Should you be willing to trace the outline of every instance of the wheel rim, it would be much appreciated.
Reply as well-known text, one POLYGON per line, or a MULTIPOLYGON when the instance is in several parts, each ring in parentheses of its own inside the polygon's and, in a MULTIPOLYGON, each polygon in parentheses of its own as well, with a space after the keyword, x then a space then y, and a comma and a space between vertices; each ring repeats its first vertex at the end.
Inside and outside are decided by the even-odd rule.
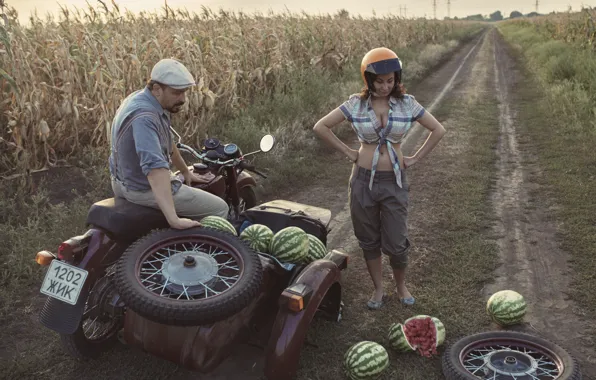
POLYGON ((153 246, 141 254, 136 266, 135 272, 138 281, 145 290, 157 296, 185 302, 208 299, 216 297, 233 288, 243 274, 244 263, 237 249, 222 239, 206 236, 187 236, 167 240, 153 246))
POLYGON ((523 340, 508 338, 499 339, 493 338, 472 343, 464 348, 460 355, 460 364, 471 374, 482 379, 502 380, 506 379, 529 380, 559 379, 564 370, 564 366, 560 357, 547 348, 535 343, 523 340))

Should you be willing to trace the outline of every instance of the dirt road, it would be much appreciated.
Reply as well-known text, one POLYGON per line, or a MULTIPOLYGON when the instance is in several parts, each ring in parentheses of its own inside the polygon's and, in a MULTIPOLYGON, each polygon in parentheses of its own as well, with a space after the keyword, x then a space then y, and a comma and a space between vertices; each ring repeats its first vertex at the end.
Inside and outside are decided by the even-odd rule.
MULTIPOLYGON (((407 310, 391 301, 382 312, 369 312, 364 306, 373 289, 352 230, 346 199, 350 168, 342 156, 331 163, 328 177, 298 194, 281 194, 282 198, 329 208, 334 216, 328 247, 351 254, 350 266, 344 278, 345 318, 339 323, 314 321, 308 342, 303 348, 298 380, 317 379, 341 379, 342 356, 347 348, 358 341, 368 339, 383 342, 390 323, 405 319, 409 315, 436 312, 446 323, 449 340, 458 335, 496 328, 483 320, 483 310, 474 309, 452 292, 476 294, 475 305, 481 305, 493 291, 504 288, 516 289, 526 296, 530 305, 526 324, 521 329, 546 335, 578 356, 586 378, 596 376, 593 349, 577 349, 576 339, 582 338, 582 322, 564 295, 568 283, 566 279, 565 254, 558 249, 554 237, 555 226, 548 220, 548 210, 528 207, 527 172, 540 170, 531 164, 517 143, 514 105, 507 100, 516 82, 515 62, 508 56, 499 35, 493 30, 466 44, 447 62, 414 88, 408 89, 448 128, 448 135, 428 158, 411 169, 410 234, 414 243, 409 278, 410 290, 418 299, 417 306, 407 310), (444 210, 458 202, 445 203, 449 186, 467 175, 461 163, 475 160, 465 154, 475 142, 485 141, 488 154, 498 148, 497 167, 485 167, 497 181, 491 194, 485 197, 494 217, 477 223, 493 224, 494 234, 486 233, 479 238, 491 244, 497 241, 499 255, 485 257, 486 261, 503 261, 496 273, 496 282, 487 284, 465 283, 464 274, 443 272, 432 263, 451 244, 442 236, 452 233, 444 210), (492 146, 492 140, 474 140, 475 126, 491 119, 493 114, 498 116, 499 131, 493 129, 492 134, 500 135, 498 146, 492 146), (487 114, 478 114, 478 98, 497 99, 481 105, 487 114)), ((9 340, 15 354, 7 363, 9 378, 62 379, 206 379, 213 380, 236 379, 261 379, 263 364, 261 348, 241 346, 219 370, 207 375, 196 374, 142 352, 121 346, 94 362, 80 364, 63 355, 54 334, 37 328, 37 310, 31 309, 14 328, 25 333, 9 340)), ((413 356, 399 357, 391 352, 391 366, 382 379, 440 379, 440 359, 427 360, 413 356)), ((412 154, 427 136, 426 131, 418 125, 409 135, 404 145, 405 155, 412 154)), ((384 278, 387 289, 392 293, 392 278, 387 268, 384 278)), ((483 260, 481 254, 469 259, 471 267, 474 260, 483 260)))

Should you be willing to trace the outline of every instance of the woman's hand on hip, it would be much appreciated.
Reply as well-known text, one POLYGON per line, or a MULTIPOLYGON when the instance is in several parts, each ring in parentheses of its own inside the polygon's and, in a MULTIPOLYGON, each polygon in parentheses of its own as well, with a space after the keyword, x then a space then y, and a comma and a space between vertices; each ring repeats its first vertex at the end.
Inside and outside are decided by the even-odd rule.
POLYGON ((418 158, 412 157, 404 156, 403 160, 404 164, 404 167, 407 168, 414 165, 418 160, 418 158))
POLYGON ((352 162, 355 163, 358 159, 359 155, 359 151, 358 150, 350 149, 347 154, 348 159, 352 162))

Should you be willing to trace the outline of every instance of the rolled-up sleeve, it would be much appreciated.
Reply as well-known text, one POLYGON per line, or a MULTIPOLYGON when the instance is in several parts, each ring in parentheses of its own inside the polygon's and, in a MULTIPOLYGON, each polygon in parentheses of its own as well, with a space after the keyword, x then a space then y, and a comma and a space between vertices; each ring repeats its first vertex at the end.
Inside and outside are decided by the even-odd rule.
POLYGON ((354 94, 349 97, 350 98, 343 103, 339 106, 339 108, 344 116, 349 122, 353 122, 352 114, 355 106, 359 103, 360 100, 359 95, 354 94))
POLYGON ((143 174, 147 177, 152 169, 161 168, 170 168, 169 162, 166 159, 162 151, 159 136, 159 128, 154 117, 148 116, 142 116, 133 121, 132 126, 132 130, 135 147, 143 174))
POLYGON ((412 115, 412 121, 416 121, 422 117, 425 113, 426 111, 424 107, 419 103, 413 95, 407 95, 409 99, 409 104, 408 102, 409 109, 412 115))

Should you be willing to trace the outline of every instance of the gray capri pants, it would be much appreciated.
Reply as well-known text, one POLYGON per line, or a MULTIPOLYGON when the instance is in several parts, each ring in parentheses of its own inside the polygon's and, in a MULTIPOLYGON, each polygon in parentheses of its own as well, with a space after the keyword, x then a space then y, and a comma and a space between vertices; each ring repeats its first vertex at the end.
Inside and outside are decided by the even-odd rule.
POLYGON ((408 261, 408 253, 410 246, 407 230, 407 213, 409 190, 409 184, 404 170, 401 170, 403 189, 396 184, 394 171, 376 171, 372 189, 369 189, 371 171, 361 167, 354 165, 349 185, 349 203, 354 232, 360 246, 363 250, 365 260, 371 260, 381 256, 381 251, 390 257, 390 264, 392 268, 406 268, 408 261))

